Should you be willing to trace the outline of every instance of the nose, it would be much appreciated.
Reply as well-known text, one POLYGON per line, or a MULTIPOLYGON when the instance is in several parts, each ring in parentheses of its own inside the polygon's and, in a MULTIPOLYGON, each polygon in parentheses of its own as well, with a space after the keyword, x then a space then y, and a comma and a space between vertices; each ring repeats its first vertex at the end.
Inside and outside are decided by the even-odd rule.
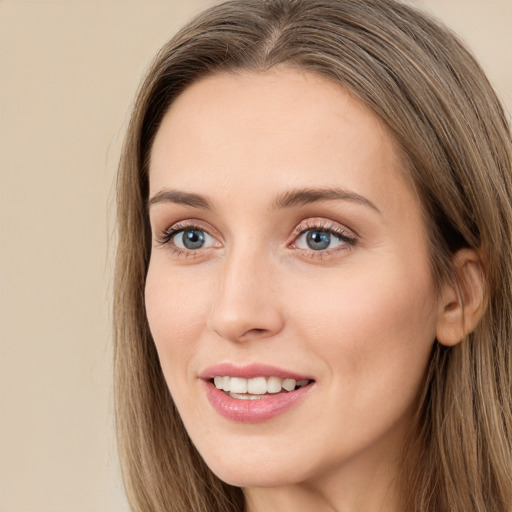
POLYGON ((234 251, 224 260, 209 319, 209 328, 219 336, 226 340, 233 342, 245 342, 251 340, 268 338, 276 335, 282 330, 284 323, 283 313, 280 305, 276 275, 276 270, 266 255, 262 254, 247 254, 251 251, 234 251))

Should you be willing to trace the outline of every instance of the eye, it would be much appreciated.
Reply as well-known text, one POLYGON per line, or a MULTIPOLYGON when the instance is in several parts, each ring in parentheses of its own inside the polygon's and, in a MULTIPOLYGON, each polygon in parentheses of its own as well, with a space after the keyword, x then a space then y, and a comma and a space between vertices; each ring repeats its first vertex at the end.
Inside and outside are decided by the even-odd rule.
POLYGON ((201 226, 194 223, 186 222, 175 224, 160 234, 157 240, 160 245, 167 247, 178 256, 192 255, 197 251, 221 246, 216 238, 209 233, 206 229, 201 226))
POLYGON ((312 229, 306 231, 298 237, 295 244, 298 249, 307 249, 317 251, 321 251, 336 248, 344 244, 339 235, 325 230, 312 229))
POLYGON ((356 236, 351 232, 337 223, 323 219, 309 219, 297 227, 295 231, 296 233, 292 247, 313 254, 329 253, 350 248, 356 244, 356 236))
POLYGON ((214 243, 214 239, 206 231, 195 228, 191 228, 178 231, 171 237, 170 241, 179 249, 194 250, 200 249, 206 247, 210 247, 214 243))

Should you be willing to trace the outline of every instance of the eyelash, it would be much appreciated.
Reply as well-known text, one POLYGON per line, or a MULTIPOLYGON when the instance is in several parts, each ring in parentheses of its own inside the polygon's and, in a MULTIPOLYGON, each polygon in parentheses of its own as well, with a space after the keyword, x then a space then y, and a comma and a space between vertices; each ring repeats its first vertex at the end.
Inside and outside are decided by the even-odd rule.
MULTIPOLYGON (((357 245, 357 237, 350 231, 344 229, 336 223, 327 220, 309 219, 294 229, 291 237, 293 241, 287 244, 288 247, 294 247, 300 237, 310 231, 315 231, 323 232, 333 235, 343 243, 342 247, 331 249, 319 250, 295 248, 303 254, 311 258, 321 259, 330 256, 339 252, 348 250, 357 245)), ((176 257, 193 257, 202 249, 183 249, 176 246, 173 242, 173 238, 178 234, 185 231, 196 230, 203 232, 214 238, 215 238, 205 227, 199 223, 190 221, 175 224, 161 233, 157 240, 159 245, 168 247, 176 257)))
POLYGON ((167 246, 172 252, 172 253, 178 257, 186 257, 193 256, 200 250, 182 249, 176 246, 173 242, 174 237, 181 232, 192 230, 198 230, 206 233, 210 236, 212 236, 206 228, 198 223, 194 223, 193 221, 186 221, 188 222, 175 224, 161 233, 157 240, 158 244, 162 246, 167 246))
POLYGON ((311 231, 315 231, 324 232, 333 235, 344 243, 341 247, 323 250, 304 249, 296 248, 310 258, 322 259, 353 248, 357 243, 357 236, 352 232, 331 221, 315 219, 308 219, 305 223, 301 223, 292 233, 293 242, 291 244, 292 248, 296 244, 299 237, 311 231))

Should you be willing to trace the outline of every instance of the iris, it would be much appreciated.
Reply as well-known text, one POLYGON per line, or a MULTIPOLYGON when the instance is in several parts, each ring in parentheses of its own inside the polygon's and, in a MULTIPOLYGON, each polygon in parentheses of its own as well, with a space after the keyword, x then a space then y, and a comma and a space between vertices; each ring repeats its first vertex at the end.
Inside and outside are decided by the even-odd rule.
POLYGON ((184 247, 190 250, 199 249, 205 244, 205 236, 203 231, 196 229, 188 229, 190 230, 183 231, 182 240, 184 247))
POLYGON ((325 249, 329 247, 331 240, 331 236, 329 232, 323 231, 309 231, 306 236, 306 241, 309 248, 313 250, 321 250, 325 249))

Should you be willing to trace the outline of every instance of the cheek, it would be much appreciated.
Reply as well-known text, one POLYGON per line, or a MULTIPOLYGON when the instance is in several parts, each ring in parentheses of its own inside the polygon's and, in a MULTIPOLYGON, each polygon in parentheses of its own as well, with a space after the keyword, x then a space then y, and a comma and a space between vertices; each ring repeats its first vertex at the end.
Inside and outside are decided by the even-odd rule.
POLYGON ((348 268, 336 277, 318 281, 310 286, 308 299, 296 305, 296 318, 300 318, 303 337, 317 341, 317 351, 322 352, 322 358, 328 362, 332 379, 340 384, 340 389, 347 389, 352 396, 370 395, 381 396, 383 385, 400 393, 404 386, 411 389, 419 384, 424 373, 434 339, 436 318, 435 291, 428 267, 418 268, 417 263, 394 265, 382 261, 382 265, 365 266, 363 272, 348 268))
POLYGON ((204 322, 206 307, 206 294, 202 293, 199 285, 193 276, 179 276, 160 267, 160 262, 151 263, 148 272, 145 289, 145 297, 146 311, 149 327, 158 352, 163 371, 171 391, 179 376, 186 372, 191 355, 195 353, 204 322))

